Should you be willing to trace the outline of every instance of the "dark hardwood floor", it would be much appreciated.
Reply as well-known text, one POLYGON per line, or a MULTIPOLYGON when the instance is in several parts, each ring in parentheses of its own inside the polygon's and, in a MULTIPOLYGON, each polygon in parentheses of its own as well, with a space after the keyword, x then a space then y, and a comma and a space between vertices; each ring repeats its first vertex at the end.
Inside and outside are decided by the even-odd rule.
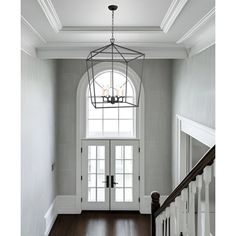
POLYGON ((59 215, 56 220, 53 226, 49 236, 150 236, 150 228, 151 230, 150 221, 150 215, 142 215, 137 212, 82 212, 82 215, 59 215))

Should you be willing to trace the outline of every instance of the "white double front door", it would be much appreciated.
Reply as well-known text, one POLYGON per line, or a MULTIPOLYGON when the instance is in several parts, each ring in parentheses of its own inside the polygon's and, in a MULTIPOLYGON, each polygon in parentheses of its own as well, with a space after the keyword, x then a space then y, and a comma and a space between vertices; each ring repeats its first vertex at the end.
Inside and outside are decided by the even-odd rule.
POLYGON ((82 185, 82 210, 139 210, 139 140, 83 140, 82 143, 82 179, 81 177, 82 185))

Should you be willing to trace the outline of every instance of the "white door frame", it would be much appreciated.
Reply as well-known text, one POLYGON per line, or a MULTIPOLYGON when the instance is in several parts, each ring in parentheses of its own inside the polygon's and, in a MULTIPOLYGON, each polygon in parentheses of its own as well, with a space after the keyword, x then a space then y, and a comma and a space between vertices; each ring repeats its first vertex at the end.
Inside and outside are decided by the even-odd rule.
MULTIPOLYGON (((84 114, 86 114, 86 90, 88 86, 88 82, 87 73, 85 73, 80 80, 77 88, 76 99, 76 160, 76 209, 79 215, 81 213, 82 207, 81 201, 82 193, 81 175, 82 173, 81 166, 82 168, 82 157, 81 152, 82 144, 81 140, 86 138, 86 118, 84 114)), ((144 186, 145 182, 145 161, 144 157, 145 151, 145 130, 144 126, 145 122, 144 91, 143 85, 141 85, 141 91, 140 95, 139 108, 137 108, 136 121, 136 127, 138 127, 136 130, 137 139, 139 139, 140 143, 140 161, 139 165, 140 171, 140 209, 142 208, 141 206, 146 204, 145 197, 145 190, 144 186)), ((137 86, 139 77, 134 70, 130 69, 128 75, 136 88, 137 86)), ((105 70, 107 65, 103 63, 100 63, 95 66, 97 72, 105 70)), ((117 65, 117 70, 124 70, 124 65, 117 65)))
POLYGON ((177 186, 185 175, 184 170, 186 170, 186 161, 188 154, 189 156, 191 145, 191 141, 188 136, 190 136, 194 138, 200 142, 204 144, 210 148, 215 145, 215 130, 211 128, 191 120, 181 116, 177 115, 176 116, 176 124, 177 130, 176 128, 177 133, 176 152, 177 165, 176 166, 176 181, 175 186, 177 186))

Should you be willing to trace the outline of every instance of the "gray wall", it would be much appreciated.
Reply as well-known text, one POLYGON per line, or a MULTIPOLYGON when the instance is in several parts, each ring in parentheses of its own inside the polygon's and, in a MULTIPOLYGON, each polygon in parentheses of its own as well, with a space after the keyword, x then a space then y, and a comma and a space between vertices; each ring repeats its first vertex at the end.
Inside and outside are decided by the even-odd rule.
POLYGON ((176 169, 175 151, 176 141, 176 114, 180 115, 200 123, 209 127, 215 128, 215 47, 213 46, 206 50, 190 58, 183 60, 174 60, 173 66, 172 77, 172 170, 173 184, 175 183, 176 169))
POLYGON ((44 216, 49 207, 56 195, 56 180, 55 171, 51 171, 51 165, 55 160, 55 130, 56 74, 56 65, 55 61, 47 60, 41 60, 33 58, 22 52, 22 61, 21 92, 22 96, 21 101, 21 118, 22 126, 21 149, 21 166, 22 204, 22 208, 21 212, 22 216, 21 236, 40 236, 44 235, 45 227, 44 216))
MULTIPOLYGON (((169 194, 171 189, 171 65, 171 60, 146 60, 144 74, 145 108, 145 143, 146 147, 145 160, 146 179, 145 190, 146 194, 150 194, 150 191, 157 190, 162 194, 169 194)), ((57 60, 58 72, 58 127, 58 190, 60 195, 66 195, 75 194, 76 188, 76 112, 76 92, 78 84, 85 71, 85 60, 57 60)))

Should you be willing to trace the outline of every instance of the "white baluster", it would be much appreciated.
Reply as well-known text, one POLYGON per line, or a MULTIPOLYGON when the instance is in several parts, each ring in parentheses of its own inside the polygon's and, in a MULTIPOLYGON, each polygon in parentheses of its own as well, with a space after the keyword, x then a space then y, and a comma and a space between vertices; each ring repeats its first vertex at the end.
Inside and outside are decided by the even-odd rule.
POLYGON ((195 236, 196 235, 195 228, 195 202, 196 186, 196 182, 191 182, 189 185, 189 222, 188 220, 189 224, 189 233, 191 236, 195 236))
POLYGON ((213 176, 215 179, 216 173, 215 161, 214 161, 212 166, 213 172, 213 176))
POLYGON ((181 193, 182 206, 183 214, 181 210, 181 213, 183 215, 182 228, 183 235, 185 236, 189 235, 186 233, 188 232, 187 229, 187 209, 186 205, 187 207, 188 197, 188 191, 187 189, 183 189, 181 193))
POLYGON ((170 232, 169 231, 169 221, 170 213, 170 209, 168 206, 166 209, 166 235, 169 236, 170 232))
POLYGON ((176 215, 175 204, 173 201, 170 205, 170 235, 172 236, 176 236, 176 215))
POLYGON ((203 173, 203 177, 205 184, 205 232, 204 236, 210 236, 210 218, 209 201, 209 185, 212 179, 212 167, 210 166, 206 166, 203 173))
POLYGON ((181 199, 179 195, 175 200, 176 214, 176 235, 179 236, 181 231, 180 230, 181 226, 180 228, 181 224, 181 214, 182 216, 181 209, 181 199))
POLYGON ((156 219, 156 235, 158 236, 162 236, 162 223, 161 225, 162 220, 160 214, 156 219))
POLYGON ((165 210, 162 214, 163 222, 163 228, 164 228, 163 232, 163 236, 166 236, 166 217, 165 210))
POLYGON ((202 182, 202 175, 198 175, 196 178, 197 184, 198 200, 198 204, 197 217, 197 236, 202 236, 202 215, 201 202, 201 198, 202 182))

